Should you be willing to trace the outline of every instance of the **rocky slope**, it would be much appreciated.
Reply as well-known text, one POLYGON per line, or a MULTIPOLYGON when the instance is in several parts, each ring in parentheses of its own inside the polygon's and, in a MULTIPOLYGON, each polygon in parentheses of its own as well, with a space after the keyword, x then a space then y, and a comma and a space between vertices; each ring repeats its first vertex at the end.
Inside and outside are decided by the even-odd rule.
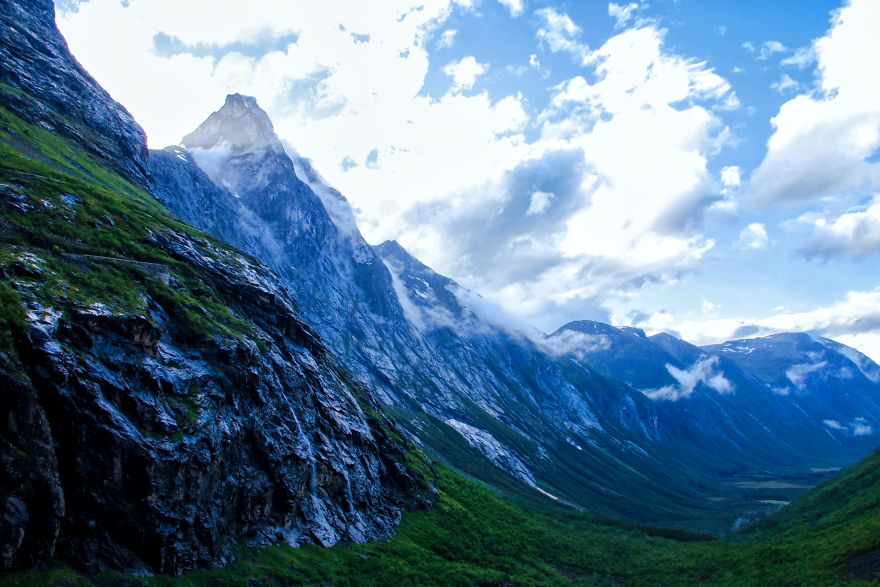
POLYGON ((146 183, 146 166, 147 152, 145 134, 125 109, 110 97, 70 54, 65 40, 55 26, 53 0, 9 1, 0 4, 0 64, 0 88, 4 95, 4 106, 22 118, 57 133, 74 142, 81 148, 99 157, 126 178, 142 185, 146 183))
POLYGON ((229 560, 234 543, 361 541, 391 535, 404 507, 427 503, 433 494, 410 447, 315 333, 302 320, 289 291, 264 266, 171 217, 137 182, 144 180, 144 132, 71 59, 54 27, 51 2, 9 1, 0 6, 0 76, 0 314, 0 419, 0 568, 25 568, 56 560, 92 571, 108 567, 167 574, 229 560))

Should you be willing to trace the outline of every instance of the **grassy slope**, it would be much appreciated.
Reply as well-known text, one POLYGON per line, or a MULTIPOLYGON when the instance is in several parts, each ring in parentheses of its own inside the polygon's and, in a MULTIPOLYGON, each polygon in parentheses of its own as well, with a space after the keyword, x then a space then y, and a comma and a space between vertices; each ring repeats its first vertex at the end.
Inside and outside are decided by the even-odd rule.
MULTIPOLYGON (((99 302, 112 307, 119 314, 136 314, 145 312, 145 292, 164 302, 193 336, 225 336, 237 338, 252 332, 246 317, 236 316, 225 302, 190 265, 171 258, 152 242, 152 234, 169 230, 207 238, 175 218, 144 190, 127 182, 60 137, 23 121, 0 107, 0 183, 10 185, 26 197, 26 203, 33 208, 26 214, 11 207, 0 211, 0 271, 6 280, 15 279, 19 291, 24 290, 37 301, 62 309, 68 304, 99 302), (82 254, 108 256, 166 265, 176 284, 173 288, 163 285, 136 267, 95 261, 73 256, 82 254), (76 204, 70 204, 70 195, 75 197, 76 204)), ((15 289, 4 285, 0 293, 0 324, 17 320, 15 308, 20 305, 15 289)), ((11 341, 2 336, 0 342, 9 351, 11 341)))
MULTIPOLYGON (((628 585, 823 585, 866 584, 851 578, 846 563, 862 553, 880 548, 880 451, 832 481, 816 489, 764 524, 734 537, 715 541, 683 541, 648 535, 644 531, 599 523, 584 515, 557 508, 512 503, 480 485, 446 468, 440 474, 441 502, 431 511, 407 514, 397 535, 390 540, 362 545, 343 545, 332 548, 276 546, 259 550, 241 549, 238 560, 225 569, 193 573, 180 578, 125 579, 133 584, 172 586, 275 584, 388 585, 628 585)), ((38 585, 56 580, 89 583, 68 570, 6 577, 5 584, 38 585)), ((95 583, 118 584, 120 576, 95 577, 95 583)))

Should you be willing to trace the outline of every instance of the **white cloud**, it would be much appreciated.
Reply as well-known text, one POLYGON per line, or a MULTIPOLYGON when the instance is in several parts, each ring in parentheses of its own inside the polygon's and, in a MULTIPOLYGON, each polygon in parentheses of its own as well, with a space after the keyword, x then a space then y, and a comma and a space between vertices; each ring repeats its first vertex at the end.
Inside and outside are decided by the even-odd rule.
POLYGON ((849 211, 829 220, 822 216, 817 217, 813 214, 804 215, 799 219, 800 223, 810 225, 813 232, 801 250, 808 256, 826 258, 839 255, 848 255, 857 259, 863 259, 880 251, 880 196, 875 196, 870 204, 849 211))
POLYGON ((716 369, 719 358, 715 356, 703 356, 689 368, 682 370, 670 364, 666 364, 666 369, 678 383, 655 390, 642 391, 650 399, 676 401, 689 396, 696 390, 697 386, 701 383, 721 394, 733 392, 734 388, 721 371, 716 369))
POLYGON ((769 41, 765 41, 758 52, 758 60, 766 60, 776 54, 789 52, 789 49, 779 41, 771 40, 769 41))
POLYGON ((508 9, 512 17, 516 17, 522 14, 524 10, 525 0, 497 0, 508 9))
POLYGON ((829 419, 823 420, 823 425, 832 430, 846 432, 848 432, 854 436, 865 436, 873 434, 873 429, 868 423, 866 419, 862 417, 857 417, 849 425, 845 425, 836 420, 829 419))
POLYGON ((609 348, 611 344, 609 337, 603 334, 596 335, 565 329, 549 337, 543 337, 533 341, 546 351, 556 355, 572 354, 582 360, 591 353, 609 348))
POLYGON ((799 69, 804 69, 816 62, 816 54, 814 45, 810 45, 805 47, 801 47, 794 51, 794 53, 788 57, 784 58, 780 63, 786 66, 793 66, 799 69))
POLYGON ((537 39, 552 52, 568 52, 582 61, 586 60, 589 54, 589 48, 578 40, 582 31, 567 14, 559 12, 552 7, 538 10, 534 12, 540 19, 542 24, 537 33, 537 39))
POLYGON ((467 56, 459 60, 451 62, 446 65, 443 70, 446 75, 452 77, 456 88, 461 89, 469 89, 473 87, 479 77, 485 74, 488 70, 489 66, 487 64, 479 63, 474 56, 467 56))
POLYGON ((608 6, 608 12, 609 16, 615 19, 615 28, 625 28, 635 17, 635 13, 642 8, 637 2, 631 2, 627 4, 619 4, 611 2, 608 6))
POLYGON ((450 47, 454 44, 457 33, 457 30, 453 29, 449 29, 442 32, 440 36, 440 40, 438 41, 437 46, 442 48, 446 48, 450 47))
MULTIPOLYGON (((246 6, 232 0, 150 1, 89 0, 75 12, 59 12, 58 21, 75 54, 147 129, 153 147, 176 142, 222 104, 224 94, 234 91, 255 95, 272 117, 279 135, 309 157, 328 182, 344 192, 356 210, 361 230, 371 242, 395 237, 427 262, 547 329, 577 310, 600 307, 600 299, 654 282, 668 282, 699 265, 715 244, 702 225, 703 214, 720 198, 718 178, 707 167, 730 135, 723 122, 726 110, 738 104, 730 84, 705 63, 672 53, 664 44, 664 31, 652 25, 619 32, 591 53, 573 19, 555 9, 536 10, 538 41, 544 50, 571 53, 584 71, 550 90, 551 105, 532 119, 522 94, 491 96, 487 90, 472 91, 487 67, 470 55, 448 68, 455 85, 447 93, 428 97, 423 92, 432 57, 427 48, 457 38, 447 26, 458 3, 447 0, 396 0, 378 5, 330 0, 304 12, 285 0, 258 0, 246 6), (507 173, 530 162, 545 161, 553 152, 578 152, 577 187, 565 198, 552 187, 530 186, 519 215, 534 224, 509 240, 510 263, 485 271, 466 264, 479 251, 461 251, 445 228, 412 223, 407 215, 417 208, 443 205, 456 212, 473 205, 487 212, 484 224, 508 204, 507 195, 493 190, 507 173), (180 40, 177 53, 156 51, 154 36, 161 33, 180 40), (537 269, 526 275, 511 274, 518 265, 537 269), (553 193, 555 198, 532 197, 536 192, 553 193), (546 221, 553 230, 540 231, 546 221)), ((542 71, 537 49, 529 58, 530 66, 542 71)))
MULTIPOLYGON (((733 339, 768 335, 783 332, 810 332, 822 335, 857 349, 874 360, 880 362, 880 288, 868 291, 850 291, 839 301, 804 312, 792 312, 784 309, 773 315, 762 317, 728 317, 709 319, 703 316, 679 316, 670 312, 656 312, 637 321, 634 325, 643 328, 650 333, 673 331, 680 333, 683 339, 698 345, 714 344, 733 339)), ((611 321, 618 324, 627 323, 626 316, 614 316, 611 321)))
POLYGON ((854 436, 862 436, 871 435, 873 431, 872 427, 868 424, 866 418, 856 418, 851 425, 851 429, 854 436))
POLYGON ((777 82, 771 83, 771 88, 781 94, 797 91, 800 87, 800 84, 790 76, 784 73, 777 82))
POLYGON ((829 33, 814 43, 818 72, 816 91, 799 95, 784 104, 772 122, 774 128, 764 160, 752 175, 749 198, 755 206, 766 206, 781 203, 804 203, 848 192, 877 188, 880 184, 880 167, 869 159, 880 147, 880 77, 868 73, 873 71, 870 59, 865 56, 880 54, 880 37, 876 33, 880 20, 880 3, 870 0, 855 0, 835 13, 829 33))
POLYGON ((345 194, 358 212, 359 225, 369 241, 376 242, 399 235, 402 214, 415 203, 445 198, 451 192, 483 181, 512 166, 525 155, 523 129, 529 118, 521 95, 491 97, 485 92, 463 94, 460 90, 479 74, 468 60, 458 74, 459 86, 438 98, 421 94, 430 63, 426 44, 432 41, 458 3, 447 0, 394 0, 377 4, 339 0, 329 0, 304 10, 286 0, 259 0, 246 4, 230 0, 194 0, 182 3, 173 0, 121 3, 116 0, 92 0, 80 3, 76 12, 59 11, 58 22, 76 56, 146 129, 152 148, 176 143, 222 104, 227 92, 253 94, 272 117, 277 133, 311 160, 328 182, 345 194), (179 39, 182 48, 175 55, 156 51, 154 36, 160 33, 179 39), (263 54, 258 48, 290 34, 290 40, 263 54), (378 165, 350 166, 345 161, 364 162, 375 149, 378 165), (235 51, 243 45, 252 46, 253 51, 235 51))
POLYGON ((755 222, 748 225, 739 233, 738 246, 749 249, 761 249, 766 247, 769 241, 766 228, 763 224, 755 222))
POLYGON ((532 193, 529 207, 526 213, 528 215, 540 214, 544 212, 550 204, 551 200, 555 197, 553 193, 538 191, 532 193))
POLYGON ((747 51, 755 55, 757 60, 765 61, 769 59, 774 55, 789 52, 789 49, 785 45, 778 41, 774 40, 768 40, 757 47, 750 41, 744 42, 741 46, 747 51))
POLYGON ((785 371, 786 378, 798 389, 802 390, 806 388, 806 381, 811 374, 817 371, 824 369, 827 365, 827 361, 823 361, 815 363, 807 363, 794 365, 785 371))
MULTIPOLYGON (((724 197, 707 163, 728 135, 719 114, 733 93, 729 83, 704 63, 672 54, 663 47, 663 32, 651 26, 619 32, 590 55, 588 71, 553 87, 550 106, 539 115, 541 135, 528 146, 528 158, 513 169, 515 174, 527 171, 533 179, 511 182, 503 176, 454 194, 407 222, 414 227, 397 239, 441 273, 446 273, 548 331, 589 309, 599 309, 599 299, 654 282, 670 281, 699 265, 715 243, 702 229, 702 217, 724 197), (535 191, 554 193, 554 199, 531 198, 535 191), (560 161, 558 153, 575 154, 560 161)), ((729 182, 734 175, 732 169, 726 172, 729 182)))
POLYGON ((721 178, 722 184, 726 187, 738 187, 741 182, 741 169, 737 166, 726 166, 721 169, 721 178))
POLYGON ((823 420, 823 424, 827 427, 834 430, 843 430, 847 428, 840 423, 840 422, 836 420, 827 419, 823 420))

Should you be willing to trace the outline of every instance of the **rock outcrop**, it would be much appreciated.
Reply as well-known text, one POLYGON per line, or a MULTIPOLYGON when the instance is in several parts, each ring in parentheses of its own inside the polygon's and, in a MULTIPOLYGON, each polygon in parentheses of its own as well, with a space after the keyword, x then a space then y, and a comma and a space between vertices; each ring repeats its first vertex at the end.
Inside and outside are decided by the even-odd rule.
POLYGON ((52 0, 4 0, 0 6, 0 89, 4 105, 23 118, 68 138, 84 149, 104 159, 117 171, 129 179, 143 185, 146 181, 147 148, 145 134, 124 107, 110 97, 70 54, 66 42, 55 25, 54 5, 52 0))
POLYGON ((333 544, 342 540, 363 541, 391 535, 405 508, 426 505, 433 497, 430 480, 412 472, 418 455, 302 317, 288 289, 266 267, 174 218, 143 189, 145 153, 142 129, 72 60, 54 26, 51 2, 12 0, 0 4, 0 123, 0 319, 0 569, 24 569, 60 561, 90 572, 108 568, 174 574, 227 561, 235 544, 302 543, 333 544))

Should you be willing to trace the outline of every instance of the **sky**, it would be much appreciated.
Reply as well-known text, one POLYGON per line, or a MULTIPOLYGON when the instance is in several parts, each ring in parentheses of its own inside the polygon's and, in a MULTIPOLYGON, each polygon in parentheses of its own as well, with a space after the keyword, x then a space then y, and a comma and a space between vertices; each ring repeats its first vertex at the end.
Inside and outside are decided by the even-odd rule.
POLYGON ((277 133, 349 199, 368 242, 396 239, 422 261, 547 333, 572 320, 591 319, 673 333, 699 345, 782 331, 807 331, 836 339, 880 360, 880 83, 875 59, 880 53, 880 3, 875 0, 830 1, 660 0, 629 2, 509 0, 326 0, 321 3, 285 0, 56 0, 57 21, 75 56, 143 126, 153 149, 175 144, 235 92, 253 95, 272 118, 277 133))

